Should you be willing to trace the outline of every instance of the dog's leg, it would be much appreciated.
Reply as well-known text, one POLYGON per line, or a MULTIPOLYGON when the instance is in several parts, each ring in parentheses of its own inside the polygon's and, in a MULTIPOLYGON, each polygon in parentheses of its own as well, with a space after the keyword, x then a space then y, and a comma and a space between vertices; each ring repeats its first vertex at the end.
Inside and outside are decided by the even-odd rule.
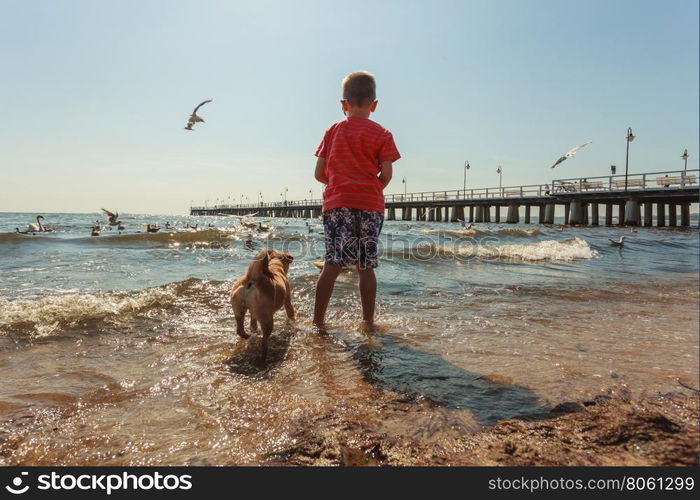
POLYGON ((237 333, 240 337, 246 339, 250 337, 245 332, 244 322, 245 316, 247 309, 244 303, 240 297, 240 288, 235 288, 232 293, 230 301, 236 322, 237 326, 237 333))
POLYGON ((263 338, 262 339, 262 343, 261 360, 264 362, 267 356, 268 345, 268 341, 273 328, 273 319, 271 318, 268 320, 260 320, 263 338))
POLYGON ((258 328, 258 323, 256 318, 252 317, 252 314, 251 316, 250 327, 252 332, 257 332, 258 328))
POLYGON ((295 311, 293 306, 291 302, 291 293, 288 291, 285 298, 284 305, 286 313, 289 319, 295 319, 295 311))
POLYGON ((244 321, 245 317, 245 311, 241 314, 235 314, 235 318, 237 325, 237 333, 240 337, 244 339, 248 339, 250 337, 249 335, 245 333, 244 321))

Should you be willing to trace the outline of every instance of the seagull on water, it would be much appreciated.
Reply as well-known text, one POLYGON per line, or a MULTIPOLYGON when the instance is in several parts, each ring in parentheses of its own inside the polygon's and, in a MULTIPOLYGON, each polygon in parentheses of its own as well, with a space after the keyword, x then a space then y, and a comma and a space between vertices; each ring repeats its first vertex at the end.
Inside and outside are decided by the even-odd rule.
POLYGON ((108 217, 110 226, 121 224, 118 220, 119 215, 118 212, 114 213, 111 212, 103 208, 101 209, 108 217))
POLYGON ((474 225, 474 223, 470 223, 467 225, 466 221, 461 219, 457 219, 461 224, 464 230, 470 230, 474 225))
POLYGON ((189 117, 187 124, 184 128, 187 130, 195 130, 192 128, 196 123, 200 122, 204 123, 205 121, 199 116, 197 114, 198 109, 202 106, 207 103, 212 102, 213 99, 209 99, 202 102, 197 106, 189 117))
POLYGON ((621 236, 619 240, 620 241, 615 241, 609 238, 608 238, 610 242, 610 246, 616 247, 619 248, 623 248, 624 246, 624 244, 625 236, 621 236))
POLYGON ((569 158, 573 157, 576 153, 579 150, 591 143, 593 141, 589 141, 589 142, 583 144, 575 147, 570 150, 559 158, 551 168, 555 167, 562 162, 569 158))

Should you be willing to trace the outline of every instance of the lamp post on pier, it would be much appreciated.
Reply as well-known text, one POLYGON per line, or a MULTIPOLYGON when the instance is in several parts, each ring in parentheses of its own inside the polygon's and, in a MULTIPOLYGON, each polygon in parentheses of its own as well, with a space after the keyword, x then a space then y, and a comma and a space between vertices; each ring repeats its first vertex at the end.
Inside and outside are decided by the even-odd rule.
POLYGON ((463 185, 464 197, 466 200, 466 188, 467 170, 471 169, 470 168, 470 165, 468 159, 466 162, 465 160, 464 171, 464 180, 463 185))
POLYGON ((635 136, 633 135, 631 127, 628 127, 627 142, 626 158, 625 181, 625 192, 627 192, 628 188, 628 167, 629 149, 629 145, 635 138, 635 136))
POLYGON ((502 167, 499 165, 497 169, 497 173, 499 174, 499 194, 502 198, 502 167))
POLYGON ((685 149, 683 154, 680 158, 684 159, 684 169, 683 174, 681 180, 682 178, 681 188, 685 188, 685 182, 687 167, 687 161, 689 156, 687 150, 688 149, 685 149))
POLYGON ((405 201, 407 194, 407 188, 406 179, 405 176, 402 180, 402 182, 404 185, 404 201, 405 201))

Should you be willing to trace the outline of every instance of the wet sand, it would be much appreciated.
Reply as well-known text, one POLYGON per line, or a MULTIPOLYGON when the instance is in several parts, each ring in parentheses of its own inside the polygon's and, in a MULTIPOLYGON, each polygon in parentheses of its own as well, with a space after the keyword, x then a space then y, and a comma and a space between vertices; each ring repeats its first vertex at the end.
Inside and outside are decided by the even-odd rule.
MULTIPOLYGON (((502 421, 485 431, 473 433, 455 423, 442 409, 426 400, 412 401, 386 394, 377 394, 372 409, 366 405, 340 404, 326 412, 311 416, 291 416, 288 426, 290 443, 274 453, 262 454, 243 465, 341 466, 617 466, 698 466, 698 397, 675 393, 632 401, 619 394, 598 397, 592 400, 564 403, 547 412, 502 421)), ((90 434, 87 429, 73 426, 71 415, 64 413, 51 426, 40 430, 33 426, 28 415, 19 415, 4 423, 0 435, 0 455, 7 465, 133 465, 130 455, 135 450, 90 434), (40 447, 34 448, 46 433, 54 437, 52 454, 42 456, 40 447), (101 451, 89 460, 76 458, 94 446, 101 451)), ((215 464, 194 452, 187 465, 242 465, 239 461, 215 464)), ((150 465, 168 465, 157 461, 150 465)))
POLYGON ((375 423, 375 429, 344 418, 339 414, 322 416, 299 436, 299 443, 267 461, 273 464, 371 466, 389 465, 432 466, 438 465, 493 466, 698 466, 698 397, 677 393, 634 401, 628 400, 622 395, 602 396, 588 401, 564 403, 547 412, 499 422, 494 428, 474 434, 462 434, 455 426, 443 426, 441 412, 426 402, 407 403, 401 400, 385 401, 377 406, 375 420, 385 422, 384 427, 408 413, 422 413, 423 426, 398 433, 381 432, 382 425, 375 423))

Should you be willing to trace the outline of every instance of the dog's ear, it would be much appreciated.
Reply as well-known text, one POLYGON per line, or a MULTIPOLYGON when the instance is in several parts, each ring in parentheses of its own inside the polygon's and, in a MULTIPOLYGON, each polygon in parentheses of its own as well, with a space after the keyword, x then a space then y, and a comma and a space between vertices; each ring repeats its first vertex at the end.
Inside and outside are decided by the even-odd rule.
POLYGON ((283 262, 288 264, 292 262, 294 258, 291 254, 287 253, 278 252, 273 250, 270 250, 270 258, 275 258, 279 259, 283 262))

